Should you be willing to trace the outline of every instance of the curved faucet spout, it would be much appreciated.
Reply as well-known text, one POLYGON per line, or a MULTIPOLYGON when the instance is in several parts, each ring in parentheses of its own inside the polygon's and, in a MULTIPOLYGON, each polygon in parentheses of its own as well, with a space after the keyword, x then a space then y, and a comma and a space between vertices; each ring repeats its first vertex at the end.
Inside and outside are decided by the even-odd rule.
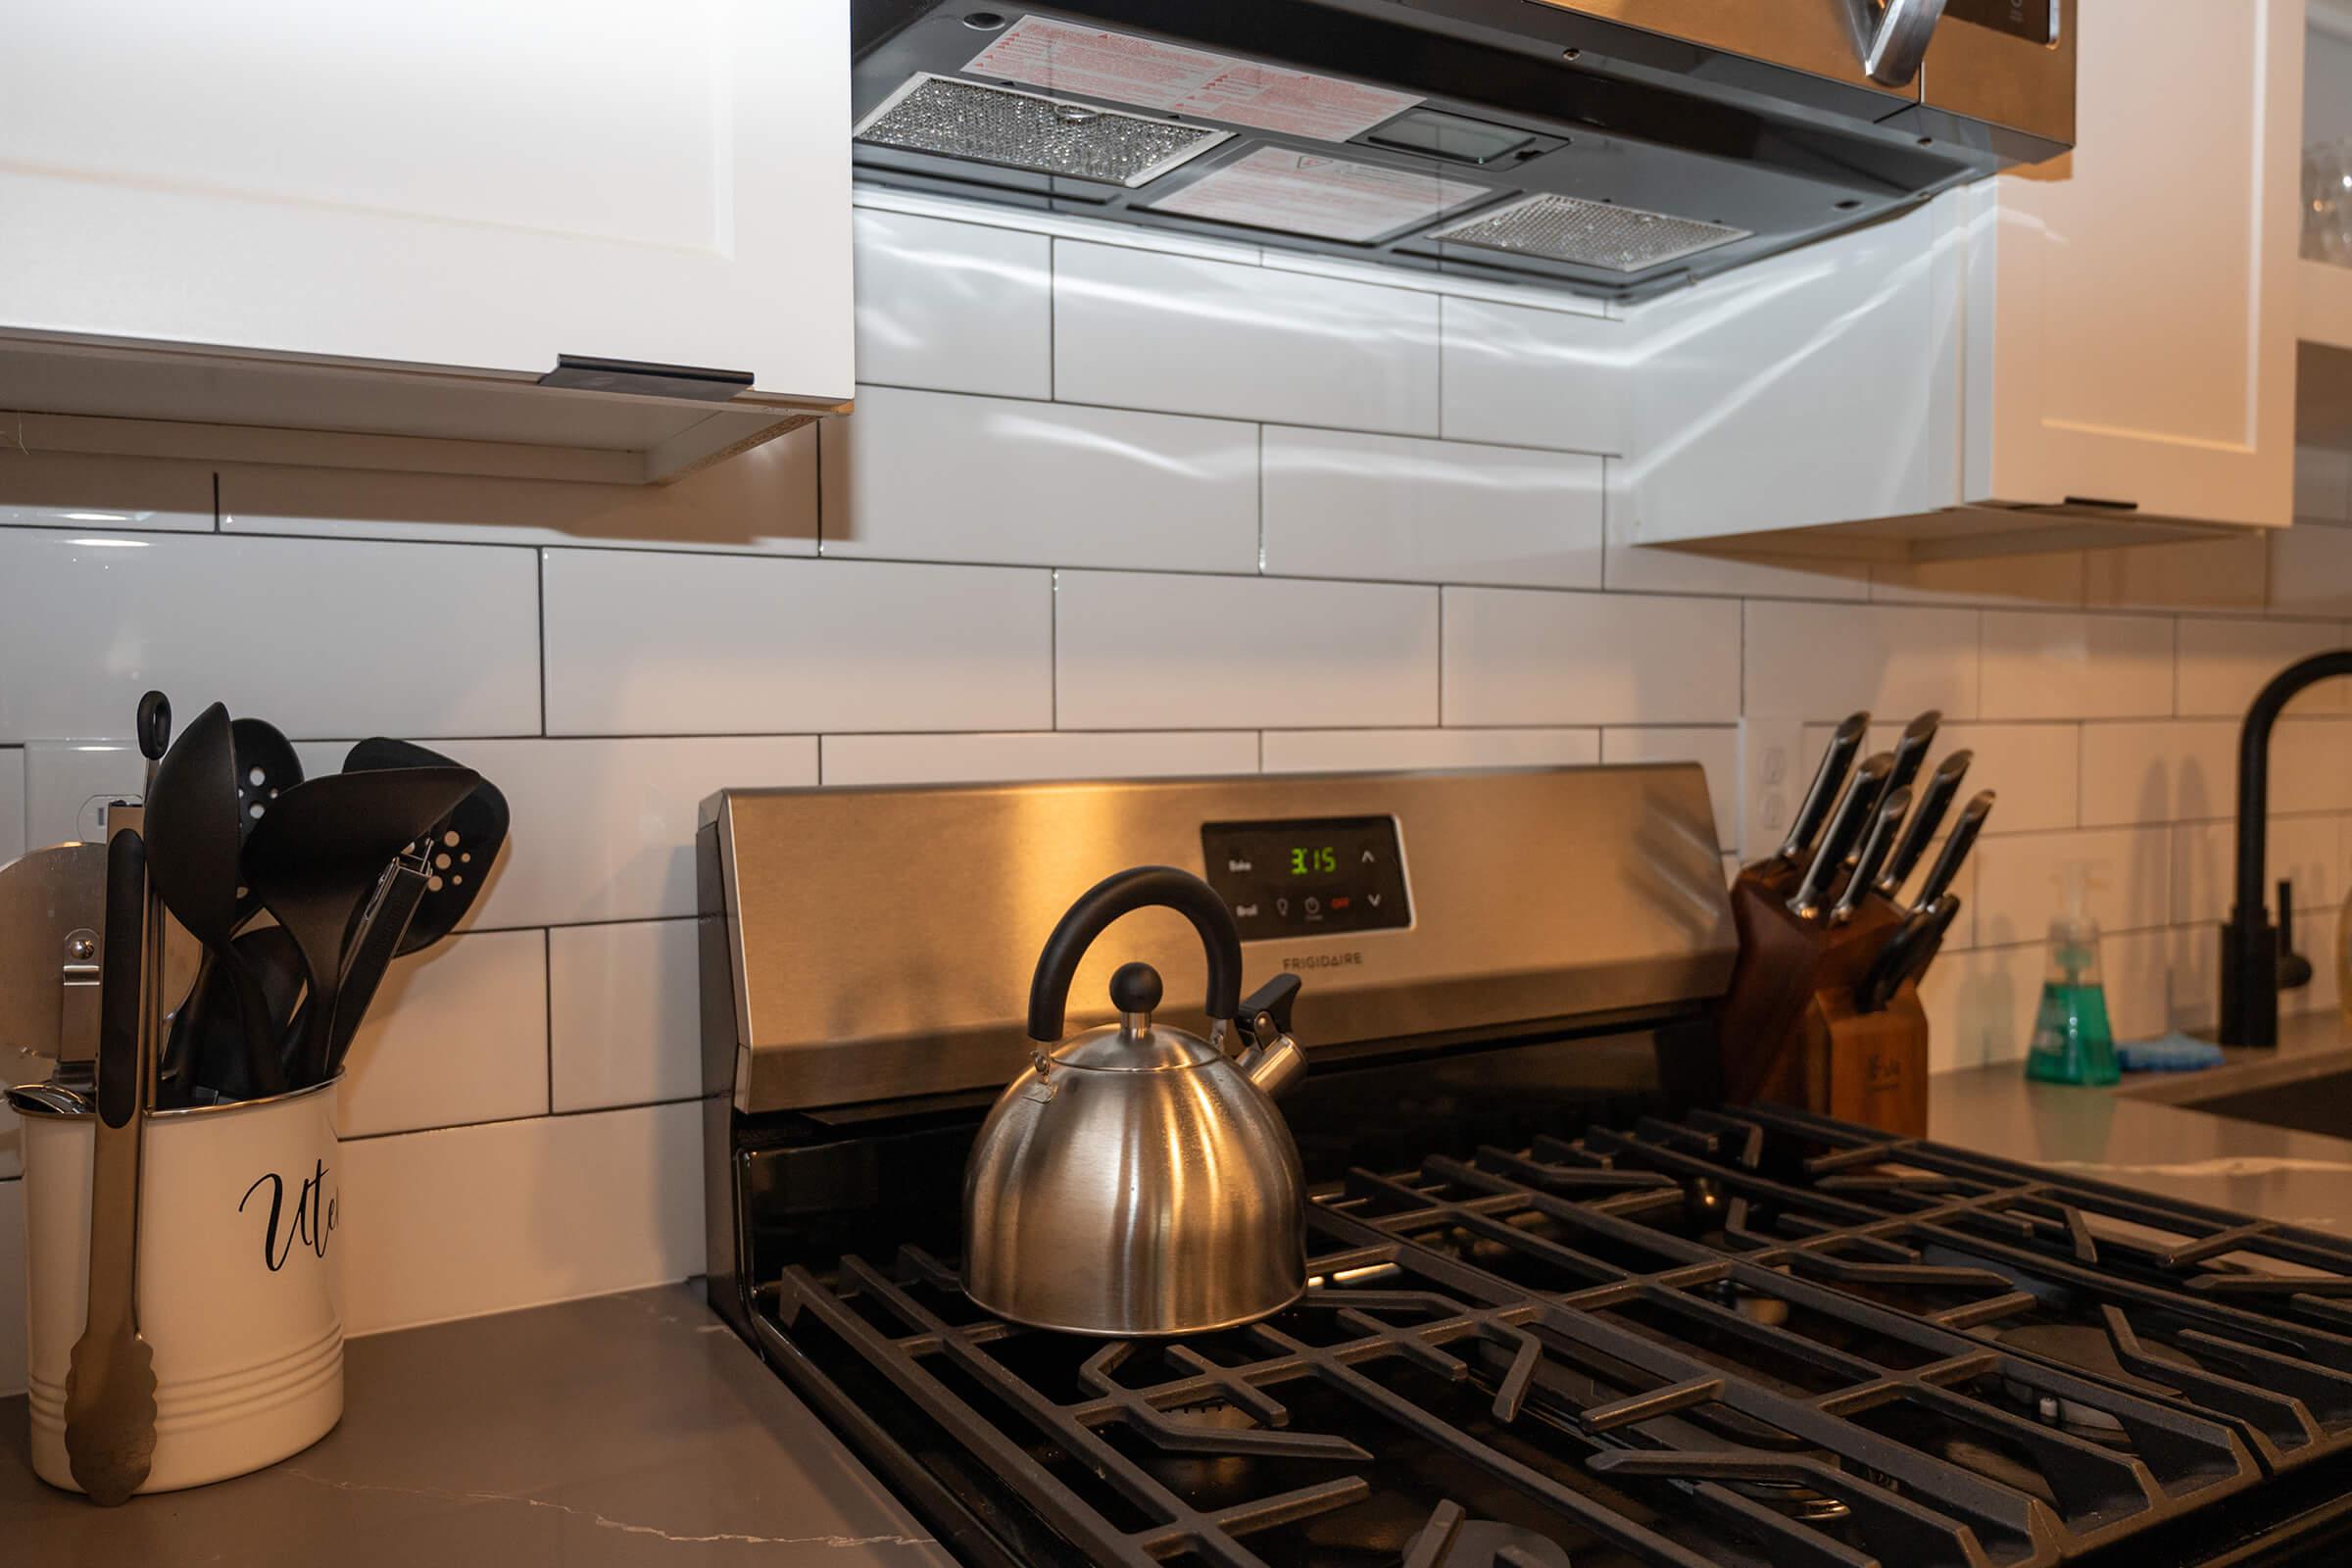
MULTIPOLYGON (((2234 902, 2223 933, 2220 1038, 2225 1045, 2276 1046, 2280 957, 2279 928, 2271 924, 2264 900, 2268 801, 2268 759, 2273 727, 2289 699, 2319 680, 2352 673, 2352 648, 2314 655, 2282 670, 2268 683, 2250 705, 2241 728, 2238 768, 2234 902)), ((2282 900, 2281 920, 2292 918, 2282 900)))

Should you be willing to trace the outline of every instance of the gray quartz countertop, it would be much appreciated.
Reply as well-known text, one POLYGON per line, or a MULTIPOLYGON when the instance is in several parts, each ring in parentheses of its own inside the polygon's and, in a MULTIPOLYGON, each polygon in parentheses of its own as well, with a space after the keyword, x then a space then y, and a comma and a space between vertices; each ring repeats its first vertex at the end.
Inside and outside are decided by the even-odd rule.
POLYGON ((2043 1164, 2165 1196, 2352 1236, 2352 1142, 2190 1109, 2180 1102, 2352 1072, 2352 1034, 2335 1011, 2282 1019, 2277 1050, 2230 1050, 2224 1065, 2192 1072, 2128 1075, 2120 1088, 2092 1088, 2029 1082, 2022 1061, 1938 1075, 1930 1080, 1930 1137, 1940 1142, 2043 1164))
POLYGON ((949 1568, 954 1562, 705 1303, 698 1286, 677 1285, 357 1340, 348 1345, 346 1415, 337 1430, 302 1454, 249 1477, 103 1509, 46 1486, 30 1472, 24 1399, 0 1399, 0 1561, 55 1568, 233 1564, 262 1568, 471 1568, 806 1565, 833 1568, 949 1568))

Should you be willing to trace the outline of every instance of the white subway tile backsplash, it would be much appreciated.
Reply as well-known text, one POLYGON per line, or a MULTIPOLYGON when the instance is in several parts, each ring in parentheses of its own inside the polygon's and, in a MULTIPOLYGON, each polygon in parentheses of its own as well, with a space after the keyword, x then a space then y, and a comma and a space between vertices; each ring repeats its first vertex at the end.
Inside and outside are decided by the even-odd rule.
POLYGON ((1740 606, 1721 600, 1447 587, 1445 591, 1444 712, 1447 723, 1471 725, 1681 723, 1730 722, 1740 716, 1740 606))
POLYGON ((1130 777, 1174 777, 1257 772, 1259 736, 1252 731, 1050 732, 827 736, 821 740, 821 780, 828 786, 887 785, 1130 777))
POLYGON ((2237 536, 2092 552, 2088 557, 2087 601, 2092 607, 2161 610, 2262 610, 2268 573, 2266 542, 2258 535, 2237 536))
MULTIPOLYGON (((1945 823, 1947 827, 1964 803, 1979 790, 1993 789, 1998 803, 1984 831, 1989 834, 2038 832, 2077 826, 2079 792, 2079 729, 2072 724, 2017 724, 1971 722, 1941 724, 1922 765, 1921 782, 1953 751, 1967 749, 1973 759, 1945 823)), ((1864 753, 1892 750, 1907 720, 1889 712, 1871 728, 1864 753)), ((1809 763, 1817 760, 1832 732, 1832 725, 1818 724, 1805 728, 1805 754, 1809 763)))
MULTIPOLYGON (((137 800, 144 790, 144 760, 130 741, 35 741, 23 747, 24 790, 23 818, 27 847, 40 847, 73 840, 95 841, 104 836, 104 806, 117 799, 137 800)), ((122 726, 126 732, 132 726, 126 717, 122 726)))
POLYGON ((459 934, 391 965, 351 1047, 335 1114, 339 1133, 349 1138, 540 1115, 548 1111, 548 974, 543 932, 523 930, 459 934))
POLYGON ((1431 294, 1231 263, 1192 259, 1100 244, 1054 242, 1054 396, 1064 401, 1432 436, 1439 431, 1439 299, 1431 294))
POLYGON ((345 1248, 345 1332, 366 1334, 683 1279, 703 1268, 701 1106, 692 1102, 575 1115, 550 1116, 357 1141, 343 1146, 338 1243, 345 1248))
POLYGON ((2352 527, 2300 524, 2271 532, 2265 541, 2269 550, 2270 609, 2282 613, 2340 616, 2352 613, 2352 527))
MULTIPOLYGON (((2343 645, 2344 627, 2336 623, 2191 618, 2183 617, 2178 624, 2178 712, 2183 716, 2240 716, 2263 686, 2285 666, 2309 655, 2343 645)), ((2347 706, 2347 681, 2328 680, 2317 684, 2295 698, 2287 710, 2300 713, 2342 712, 2347 706)))
POLYGON ((1084 571, 1058 573, 1055 649, 1058 727, 1072 729, 1422 725, 1438 722, 1439 589, 1417 586, 1084 571))
POLYGON ((1330 772, 1569 766, 1598 762, 1600 738, 1597 730, 1553 728, 1498 729, 1437 729, 1268 730, 1263 736, 1265 772, 1330 772))
POLYGON ((2228 816, 2234 812, 2237 723, 2227 720, 2161 720, 2140 722, 2085 723, 2082 731, 2082 808, 2084 827, 2228 816))
MULTIPOLYGON (((2335 816, 2289 816, 2270 820, 2265 837, 2264 900, 2276 919, 2278 881, 2289 880, 2297 912, 2332 909, 2343 900, 2345 872, 2340 819, 2335 816)), ((2181 925, 2216 925, 2228 918, 2235 902, 2235 831, 2232 822, 2178 823, 2171 829, 2174 858, 2172 921, 2181 925)), ((2297 930, 2297 947, 2307 953, 2325 953, 2309 948, 2304 931, 2297 930)))
POLYGON ((1976 929, 1979 946, 1998 946, 2043 939, 2051 919, 2065 908, 2065 866, 2079 860, 2088 867, 2085 907, 2107 932, 2160 927, 2172 923, 2171 868, 2173 859, 2167 829, 2148 826, 1984 838, 1976 847, 1976 929))
POLYGON ((817 429, 808 425, 663 485, 635 485, 385 471, 358 475, 336 468, 227 465, 220 472, 220 524, 225 531, 482 544, 612 546, 806 556, 815 554, 817 525, 817 429))
POLYGON ((551 1062, 548 1076, 554 1110, 564 1112, 692 1099, 702 1094, 698 944, 698 923, 692 919, 564 927, 548 933, 551 1062))
POLYGON ((1011 568, 846 562, 795 562, 607 551, 548 551, 545 569, 546 702, 552 734, 651 734, 1041 727, 1052 723, 1050 579, 1046 572, 1011 568))
POLYGON ((171 460, 95 457, 77 454, 23 451, 11 440, 0 452, 0 525, 147 531, 211 531, 215 525, 214 472, 211 465, 171 460))
POLYGON ((469 928, 481 929, 687 916, 697 909, 692 847, 701 801, 723 787, 810 786, 817 782, 817 742, 811 737, 682 737, 678 738, 451 742, 437 748, 495 782, 508 799, 514 822, 504 857, 466 918, 469 928))
POLYGON ((1983 622, 1983 712, 1988 718, 2141 717, 2166 715, 2173 710, 2174 625, 2168 618, 2026 612, 1986 611, 1983 622))
POLYGON ((1443 302, 1444 383, 1443 433, 1446 438, 1615 454, 1625 452, 1624 396, 1610 358, 1628 348, 1629 331, 1623 324, 1598 318, 1449 297, 1443 302))
POLYGON ((1948 719, 1976 718, 1979 709, 1978 612, 1948 609, 1870 606, 1816 606, 1752 601, 1745 606, 1744 689, 1748 712, 1835 720, 1860 709, 1892 716, 1936 708, 1948 719))
POLYGON ((1052 397, 1052 240, 1043 235, 893 212, 860 209, 854 218, 857 366, 863 381, 1030 398, 1052 397))
POLYGON ((9 585, 8 612, 0 615, 0 741, 126 734, 141 691, 162 685, 187 706, 224 700, 233 711, 267 717, 291 734, 348 733, 353 727, 417 737, 538 731, 537 598, 529 552, 435 545, 9 529, 0 532, 0 582, 9 585))
POLYGON ((824 427, 824 555, 834 557, 1255 572, 1259 563, 1259 428, 1229 420, 867 386, 859 389, 858 414, 824 427))
MULTIPOLYGON (((1740 851, 1740 732, 1737 726, 1717 727, 1617 727, 1603 730, 1600 760, 1608 764, 1690 760, 1699 762, 1706 773, 1713 809, 1718 845, 1727 850, 1740 851)), ((1754 853, 1759 857, 1774 846, 1758 846, 1754 853)))
POLYGON ((1269 425, 1263 447, 1263 569, 1270 574, 1450 582, 1485 582, 1597 588, 1601 580, 1603 461, 1595 456, 1269 425))

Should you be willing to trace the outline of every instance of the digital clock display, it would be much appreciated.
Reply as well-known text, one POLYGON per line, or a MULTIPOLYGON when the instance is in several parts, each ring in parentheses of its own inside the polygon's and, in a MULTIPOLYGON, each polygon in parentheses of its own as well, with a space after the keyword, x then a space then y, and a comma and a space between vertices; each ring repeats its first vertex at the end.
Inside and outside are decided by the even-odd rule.
POLYGON ((1398 830, 1394 817, 1381 816, 1203 824, 1202 843, 1207 879, 1232 910, 1245 941, 1399 928, 1411 925, 1398 830))
POLYGON ((1294 877, 1328 876, 1336 874, 1340 868, 1337 847, 1329 844, 1314 847, 1294 846, 1289 849, 1289 874, 1294 877))

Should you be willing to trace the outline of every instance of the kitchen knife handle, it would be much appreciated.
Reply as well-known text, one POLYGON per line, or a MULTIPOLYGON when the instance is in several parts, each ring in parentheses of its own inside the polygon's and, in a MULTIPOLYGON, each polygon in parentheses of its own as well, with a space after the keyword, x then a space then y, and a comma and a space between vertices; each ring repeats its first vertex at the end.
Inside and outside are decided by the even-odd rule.
POLYGON ((1933 907, 1920 907, 1889 939, 1873 963, 1861 990, 1860 1006, 1861 1011, 1883 1010, 1906 983, 1921 979, 1938 952, 1964 902, 1958 895, 1951 895, 1933 907))
POLYGON ((1829 921, 1833 926, 1845 924, 1854 916, 1867 896, 1911 801, 1909 787, 1894 787, 1883 793, 1858 858, 1855 869, 1832 910, 1829 921))
POLYGON ((1916 716, 1904 729, 1893 750, 1894 764, 1886 785, 1889 790, 1908 786, 1916 779, 1939 727, 1942 715, 1939 710, 1929 710, 1916 716))
POLYGON ((1891 756, 1882 753, 1865 760, 1855 770, 1832 815, 1819 848, 1804 872, 1794 893, 1787 900, 1787 907, 1797 919, 1810 921, 1822 913, 1822 902, 1848 850, 1860 836, 1881 784, 1891 766, 1891 756))
POLYGON ((1871 716, 1866 710, 1849 714, 1838 727, 1825 748, 1815 775, 1777 855, 1780 859, 1792 865, 1803 857, 1828 817, 1848 769, 1866 735, 1871 716))
POLYGON ((1915 907, 1930 907, 1949 890, 1995 802, 1995 791, 1980 791, 1968 804, 1922 886, 1915 907))
POLYGON ((1875 885, 1880 895, 1892 899, 1920 862, 1954 799, 1973 759, 1973 752, 1963 749, 1948 755, 1930 777, 1925 790, 1875 885))

